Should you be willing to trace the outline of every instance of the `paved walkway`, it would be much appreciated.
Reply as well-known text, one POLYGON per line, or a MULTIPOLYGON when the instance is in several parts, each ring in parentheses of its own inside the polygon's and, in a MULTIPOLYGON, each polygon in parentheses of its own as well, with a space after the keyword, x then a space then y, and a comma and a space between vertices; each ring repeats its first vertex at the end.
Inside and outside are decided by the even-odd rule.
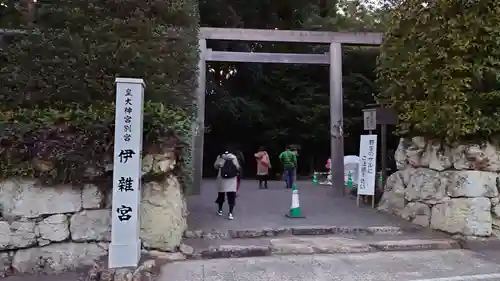
POLYGON ((449 250, 447 251, 434 251, 367 253, 358 254, 336 255, 290 256, 250 258, 209 260, 171 263, 163 267, 159 281, 256 281, 362 281, 472 281, 476 280, 491 281, 500 281, 500 265, 478 254, 463 250, 449 250))
POLYGON ((253 180, 242 180, 240 195, 237 199, 234 214, 236 220, 230 221, 216 215, 216 206, 215 202, 217 191, 214 180, 205 180, 202 185, 200 195, 193 195, 188 198, 188 208, 190 213, 188 219, 189 229, 209 230, 214 229, 220 230, 258 228, 269 228, 314 225, 342 226, 359 227, 384 226, 413 227, 409 222, 384 213, 380 213, 368 206, 357 207, 354 199, 341 195, 339 190, 330 187, 319 185, 314 185, 310 182, 302 181, 298 182, 297 186, 299 190, 301 209, 306 219, 289 219, 284 216, 290 208, 292 194, 290 189, 284 189, 284 182, 278 181, 269 182, 269 189, 258 190, 258 182, 253 180))

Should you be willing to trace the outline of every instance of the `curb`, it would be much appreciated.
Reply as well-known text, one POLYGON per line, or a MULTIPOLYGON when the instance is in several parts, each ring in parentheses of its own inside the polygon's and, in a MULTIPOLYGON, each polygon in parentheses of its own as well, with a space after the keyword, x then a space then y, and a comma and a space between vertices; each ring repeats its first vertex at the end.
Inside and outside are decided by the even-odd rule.
POLYGON ((453 237, 460 245, 462 249, 470 250, 474 251, 475 250, 482 250, 486 249, 491 250, 495 250, 500 249, 500 239, 496 237, 468 237, 456 236, 454 237, 453 237))
POLYGON ((283 245, 255 246, 227 245, 207 248, 187 257, 189 259, 210 259, 233 258, 261 257, 268 256, 302 255, 325 254, 346 254, 363 253, 407 251, 441 250, 460 249, 460 245, 457 241, 451 240, 417 240, 387 241, 381 241, 372 243, 368 242, 365 247, 356 246, 351 249, 339 247, 338 249, 327 249, 319 247, 304 245, 283 245))
POLYGON ((369 245, 379 251, 387 252, 388 251, 407 251, 430 250, 440 250, 461 249, 461 246, 459 242, 454 240, 422 240, 414 239, 412 240, 390 241, 384 241, 373 243, 369 243, 369 245))
POLYGON ((208 231, 200 230, 186 230, 183 237, 186 238, 194 238, 211 240, 216 239, 256 238, 265 237, 272 237, 296 235, 298 236, 303 235, 311 236, 320 235, 348 234, 369 235, 400 235, 404 233, 413 233, 422 229, 423 228, 417 226, 408 228, 404 228, 391 226, 367 227, 349 227, 327 226, 297 226, 299 227, 279 228, 249 229, 233 230, 222 231, 218 230, 212 230, 208 231))
POLYGON ((229 245, 225 246, 221 246, 207 249, 203 250, 198 254, 196 255, 195 259, 207 259, 230 258, 256 257, 271 256, 271 251, 270 247, 260 246, 238 246, 229 245))

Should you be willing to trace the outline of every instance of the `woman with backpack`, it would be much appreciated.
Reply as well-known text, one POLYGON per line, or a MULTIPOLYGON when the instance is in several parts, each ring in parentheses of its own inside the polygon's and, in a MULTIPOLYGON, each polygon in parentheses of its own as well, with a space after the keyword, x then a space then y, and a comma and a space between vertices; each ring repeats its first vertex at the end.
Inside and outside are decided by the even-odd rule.
POLYGON ((216 160, 214 166, 218 171, 217 180, 218 196, 215 202, 218 204, 218 209, 217 214, 222 217, 223 213, 223 207, 226 197, 229 205, 228 219, 234 219, 233 212, 235 204, 237 188, 237 177, 240 169, 240 165, 238 161, 236 156, 227 149, 223 154, 219 155, 216 160))

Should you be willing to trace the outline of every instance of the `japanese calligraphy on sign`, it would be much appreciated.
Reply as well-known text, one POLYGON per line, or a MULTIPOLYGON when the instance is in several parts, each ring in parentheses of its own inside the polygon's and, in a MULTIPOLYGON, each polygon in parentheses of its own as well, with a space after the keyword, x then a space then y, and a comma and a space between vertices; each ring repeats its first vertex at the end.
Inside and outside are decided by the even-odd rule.
POLYGON ((141 178, 142 174, 141 170, 143 110, 144 83, 142 79, 116 78, 116 85, 115 137, 114 150, 112 221, 111 241, 109 253, 109 264, 111 268, 137 266, 140 254, 139 221, 139 209, 141 178))
POLYGON ((376 130, 376 110, 374 109, 366 109, 368 110, 363 110, 363 112, 364 130, 368 130, 368 131, 372 130, 376 130))
POLYGON ((121 177, 118 182, 118 190, 122 192, 134 191, 133 186, 133 184, 134 180, 130 177, 121 177))
POLYGON ((124 129, 123 140, 130 143, 132 131, 132 125, 129 124, 132 122, 132 117, 131 115, 133 111, 132 106, 133 106, 132 101, 132 90, 128 87, 125 91, 125 97, 124 108, 125 116, 123 117, 125 124, 123 127, 124 129))
POLYGON ((130 214, 133 210, 132 208, 128 206, 122 205, 121 207, 117 208, 118 218, 121 221, 128 221, 132 217, 130 214))
POLYGON ((358 195, 375 195, 376 165, 377 139, 377 135, 361 135, 360 146, 360 161, 358 173, 359 177, 358 188, 358 195))

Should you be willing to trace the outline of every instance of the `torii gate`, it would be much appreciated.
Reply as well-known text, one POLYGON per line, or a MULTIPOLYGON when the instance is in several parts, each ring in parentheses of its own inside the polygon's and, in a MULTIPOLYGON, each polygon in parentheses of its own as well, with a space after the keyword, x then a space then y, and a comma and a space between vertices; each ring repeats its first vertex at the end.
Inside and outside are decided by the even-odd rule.
POLYGON ((194 179, 192 193, 199 195, 203 172, 203 153, 205 118, 206 72, 206 61, 270 63, 305 64, 324 64, 330 66, 330 121, 331 143, 332 175, 333 186, 344 186, 343 165, 344 150, 343 141, 343 104, 342 81, 342 44, 351 45, 366 45, 379 46, 382 41, 382 33, 332 32, 310 31, 278 30, 251 29, 217 28, 200 28, 199 39, 199 50, 200 48, 197 96, 197 116, 194 140, 194 179), (328 53, 320 54, 271 53, 234 52, 222 51, 214 51, 206 47, 206 40, 264 41, 271 42, 290 42, 319 43, 330 44, 330 49, 328 53))

